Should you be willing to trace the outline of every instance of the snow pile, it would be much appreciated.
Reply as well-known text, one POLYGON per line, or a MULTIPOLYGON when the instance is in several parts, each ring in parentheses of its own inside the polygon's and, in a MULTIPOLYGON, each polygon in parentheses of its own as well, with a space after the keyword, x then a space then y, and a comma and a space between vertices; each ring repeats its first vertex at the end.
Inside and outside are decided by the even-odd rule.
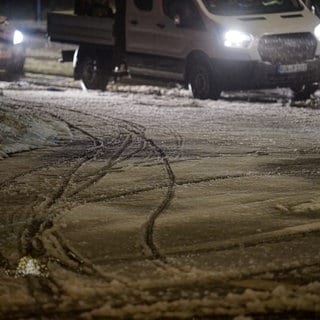
POLYGON ((121 319, 125 318, 144 319, 162 319, 166 318, 183 319, 189 319, 207 317, 213 319, 216 317, 233 317, 233 320, 253 320, 252 315, 258 315, 259 318, 267 319, 278 313, 281 320, 281 314, 293 314, 297 312, 315 313, 316 315, 320 310, 319 288, 320 282, 314 282, 300 287, 279 285, 270 291, 259 291, 251 289, 247 289, 241 293, 230 293, 225 296, 218 296, 214 294, 208 294, 202 298, 186 299, 182 298, 168 301, 158 301, 154 303, 138 304, 132 304, 128 303, 120 308, 115 308, 109 301, 101 307, 84 314, 84 317, 91 318, 102 318, 107 317, 121 319))
POLYGON ((320 286, 320 282, 314 282, 307 285, 298 287, 293 286, 289 287, 282 285, 278 285, 272 292, 256 291, 251 289, 247 289, 241 294, 228 294, 225 301, 229 302, 232 307, 237 305, 243 308, 243 312, 251 314, 254 313, 268 314, 270 312, 284 312, 291 311, 320 312, 320 307, 319 292, 320 286))
POLYGON ((21 276, 23 277, 29 275, 38 276, 42 276, 42 272, 43 266, 41 266, 38 260, 28 256, 20 259, 16 272, 16 276, 21 276))
POLYGON ((153 85, 149 85, 143 84, 144 85, 139 85, 120 83, 110 83, 108 86, 108 91, 115 92, 132 93, 149 94, 147 95, 164 96, 184 97, 191 98, 191 91, 183 88, 181 86, 169 84, 166 86, 153 85))
POLYGON ((13 153, 31 150, 47 145, 51 145, 56 143, 61 139, 71 138, 71 133, 67 125, 56 120, 52 119, 42 119, 34 115, 20 110, 0 106, 0 159, 2 159, 13 153))
POLYGON ((276 208, 280 211, 284 213, 301 214, 315 214, 320 215, 320 201, 319 199, 317 200, 315 199, 305 203, 301 203, 293 206, 289 206, 277 205, 276 208))

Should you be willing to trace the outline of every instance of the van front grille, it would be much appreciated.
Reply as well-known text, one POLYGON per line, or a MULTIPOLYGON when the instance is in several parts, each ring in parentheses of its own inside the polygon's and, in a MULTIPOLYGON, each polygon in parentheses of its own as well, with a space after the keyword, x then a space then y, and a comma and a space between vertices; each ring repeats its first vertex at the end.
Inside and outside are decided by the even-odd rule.
POLYGON ((273 64, 292 64, 302 62, 306 60, 309 60, 314 58, 316 50, 317 42, 313 34, 309 33, 296 33, 292 34, 284 34, 265 36, 262 37, 259 42, 258 51, 263 61, 272 63, 273 64))

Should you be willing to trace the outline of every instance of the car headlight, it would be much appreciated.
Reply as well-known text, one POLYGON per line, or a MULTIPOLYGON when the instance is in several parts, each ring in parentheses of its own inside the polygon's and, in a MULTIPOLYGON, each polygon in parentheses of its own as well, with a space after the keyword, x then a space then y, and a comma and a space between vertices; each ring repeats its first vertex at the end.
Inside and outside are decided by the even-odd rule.
POLYGON ((320 41, 320 24, 318 25, 317 26, 314 30, 314 34, 318 41, 320 41))
POLYGON ((19 30, 15 30, 13 38, 13 44, 16 45, 22 43, 24 38, 23 34, 19 30))
POLYGON ((253 41, 253 36, 250 34, 241 31, 233 30, 229 30, 231 31, 227 31, 224 35, 223 42, 225 47, 232 48, 249 48, 251 45, 253 41))

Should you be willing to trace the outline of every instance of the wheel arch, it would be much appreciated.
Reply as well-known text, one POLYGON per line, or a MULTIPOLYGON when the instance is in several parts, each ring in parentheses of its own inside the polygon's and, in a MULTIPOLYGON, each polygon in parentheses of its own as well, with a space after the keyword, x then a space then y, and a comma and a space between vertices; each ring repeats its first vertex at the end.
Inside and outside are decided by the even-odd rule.
POLYGON ((87 57, 98 60, 103 63, 102 64, 103 68, 105 68, 107 72, 113 65, 113 52, 112 47, 100 46, 80 45, 75 52, 73 61, 74 77, 75 80, 79 80, 81 79, 82 71, 82 61, 87 57))

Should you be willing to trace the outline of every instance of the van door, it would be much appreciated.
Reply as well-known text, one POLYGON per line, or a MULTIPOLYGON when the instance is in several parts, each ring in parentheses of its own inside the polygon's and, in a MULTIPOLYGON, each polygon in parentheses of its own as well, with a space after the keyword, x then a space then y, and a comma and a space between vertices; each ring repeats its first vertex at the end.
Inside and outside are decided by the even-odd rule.
POLYGON ((194 45, 195 39, 199 38, 205 27, 198 9, 193 0, 161 0, 159 2, 161 6, 161 13, 154 22, 156 26, 156 47, 158 55, 164 58, 158 59, 157 68, 174 72, 183 72, 184 64, 184 60, 194 45))
POLYGON ((128 53, 128 58, 131 71, 133 66, 140 65, 141 67, 152 68, 154 64, 155 42, 155 4, 158 0, 127 0, 126 29, 126 49, 128 53))

